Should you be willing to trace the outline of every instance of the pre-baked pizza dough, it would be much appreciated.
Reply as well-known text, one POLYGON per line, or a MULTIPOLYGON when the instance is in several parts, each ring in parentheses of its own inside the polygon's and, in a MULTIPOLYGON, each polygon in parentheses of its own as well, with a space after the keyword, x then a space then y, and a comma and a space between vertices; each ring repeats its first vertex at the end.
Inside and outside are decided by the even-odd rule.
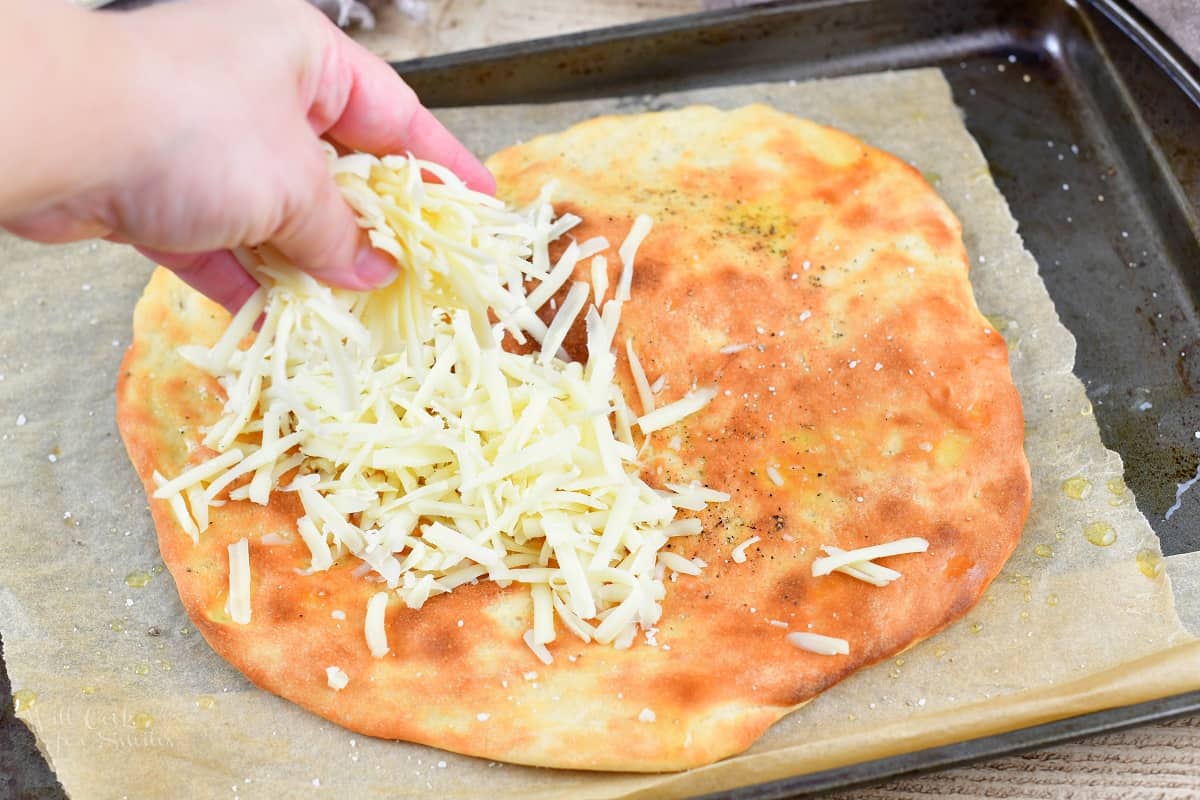
MULTIPOLYGON (((704 534, 675 540, 672 547, 708 562, 702 574, 670 581, 655 641, 620 650, 561 635, 551 646, 553 665, 540 664, 521 639, 531 616, 527 590, 482 582, 433 599, 417 612, 393 602, 387 612, 390 655, 373 659, 362 635, 366 601, 379 587, 353 575, 354 562, 302 577, 310 556, 304 544, 263 535, 293 531, 300 507, 291 495, 276 494, 267 508, 237 501, 211 510, 212 524, 195 546, 160 500, 150 500, 163 556, 192 620, 216 650, 257 684, 357 732, 418 742, 493 759, 557 767, 651 771, 697 766, 743 750, 781 716, 861 667, 893 655, 958 618, 975 603, 1016 545, 1031 501, 1020 401, 1009 374, 1006 344, 975 307, 959 222, 914 168, 845 134, 756 105, 728 113, 707 107, 596 119, 503 151, 489 160, 503 198, 526 203, 550 179, 558 179, 557 208, 583 217, 577 239, 603 234, 617 247, 639 213, 653 216, 621 322, 619 379, 634 398, 623 342, 630 337, 651 380, 665 374, 664 403, 698 386, 716 385, 720 393, 702 412, 653 435, 642 474, 653 484, 699 479, 734 496, 702 513, 704 534), (930 550, 884 561, 904 577, 877 588, 840 573, 814 579, 811 566, 824 544, 850 549, 909 536, 925 537, 930 550), (240 626, 225 613, 229 543, 250 539, 254 617, 240 626), (799 650, 786 636, 799 630, 847 639, 850 655, 825 656, 799 650), (325 667, 335 664, 357 677, 340 692, 329 687, 325 667), (731 559, 734 548, 752 537, 744 564, 731 559)), ((176 354, 180 344, 214 342, 229 319, 224 311, 159 269, 136 310, 134 338, 118 386, 119 427, 149 495, 155 470, 171 477, 204 457, 199 430, 220 415, 221 389, 176 354)), ((582 357, 583 331, 575 331, 566 349, 582 357)), ((608 257, 614 287, 621 261, 608 257)))

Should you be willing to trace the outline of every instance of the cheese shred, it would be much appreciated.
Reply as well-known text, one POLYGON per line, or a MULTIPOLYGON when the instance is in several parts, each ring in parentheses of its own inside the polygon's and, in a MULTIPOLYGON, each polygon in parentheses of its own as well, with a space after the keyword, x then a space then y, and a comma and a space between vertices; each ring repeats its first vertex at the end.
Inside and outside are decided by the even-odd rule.
MULTIPOLYGON (((167 497, 168 507, 180 528, 197 544, 199 543, 199 529, 197 523, 188 509, 183 496, 177 492, 167 497)), ((157 471, 151 476, 160 489, 169 482, 157 471)))
POLYGON ((707 388, 690 392, 682 398, 672 403, 645 414, 638 419, 637 424, 644 434, 649 434, 677 423, 704 408, 716 395, 716 388, 707 388))
POLYGON ((227 611, 234 622, 242 625, 249 624, 251 620, 251 606, 250 599, 251 581, 248 546, 248 539, 242 538, 237 542, 228 546, 229 576, 227 611))
POLYGON ((752 536, 738 544, 731 552, 731 558, 736 563, 745 563, 747 560, 746 550, 751 546, 761 541, 761 537, 757 536, 752 536))
POLYGON ((381 658, 389 652, 389 648, 385 624, 389 592, 381 591, 372 595, 367 604, 364 626, 365 637, 371 655, 376 658, 381 658))
POLYGON ((850 651, 848 641, 840 638, 805 632, 793 632, 786 635, 788 642, 802 650, 820 655, 848 655, 850 651))
POLYGON ((633 339, 626 339, 627 358, 642 408, 642 415, 647 415, 655 410, 655 400, 646 374, 634 348, 633 339))
POLYGON ((823 576, 845 567, 852 567, 861 572, 867 572, 870 568, 864 569, 865 565, 878 566, 870 563, 875 559, 907 554, 922 553, 928 551, 929 543, 923 537, 908 537, 888 543, 860 548, 848 552, 835 548, 824 548, 829 555, 815 559, 812 565, 812 575, 816 577, 823 576))
MULTIPOLYGON (((885 586, 902 576, 901 572, 876 564, 871 561, 859 561, 837 567, 834 571, 842 573, 859 580, 877 586, 885 586)), ((822 550, 829 555, 834 556, 848 552, 832 546, 821 546, 822 550)))
POLYGON ((336 691, 344 689, 349 684, 349 677, 342 669, 336 666, 330 666, 325 669, 328 686, 336 691))

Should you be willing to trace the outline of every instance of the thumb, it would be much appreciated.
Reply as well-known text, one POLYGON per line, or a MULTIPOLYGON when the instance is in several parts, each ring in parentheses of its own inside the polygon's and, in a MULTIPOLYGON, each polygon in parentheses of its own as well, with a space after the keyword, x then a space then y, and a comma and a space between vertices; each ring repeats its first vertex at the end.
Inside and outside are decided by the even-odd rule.
POLYGON ((310 179, 298 189, 298 202, 289 204, 287 213, 269 242, 296 267, 333 286, 363 291, 381 287, 391 282, 397 276, 397 265, 392 257, 370 246, 366 236, 356 223, 354 215, 328 171, 322 156, 317 167, 308 171, 310 179))

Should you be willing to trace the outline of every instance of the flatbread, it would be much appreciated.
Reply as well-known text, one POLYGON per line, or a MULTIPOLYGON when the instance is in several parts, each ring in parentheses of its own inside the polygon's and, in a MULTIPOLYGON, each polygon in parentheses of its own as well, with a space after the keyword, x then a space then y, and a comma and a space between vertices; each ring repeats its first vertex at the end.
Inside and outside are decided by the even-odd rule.
MULTIPOLYGON (((353 563, 301 577, 310 555, 293 531, 299 505, 278 494, 266 508, 236 501, 211 510, 212 524, 195 546, 160 500, 150 500, 164 560, 197 627, 216 650, 258 685, 363 734, 411 740, 482 757, 546 766, 651 771, 697 766, 744 750, 775 720, 855 670, 895 654, 958 618, 975 603, 1017 543, 1031 501, 1020 401, 1009 374, 1006 345, 974 306, 959 223, 915 169, 845 134, 756 105, 730 113, 702 106, 661 113, 599 118, 504 151, 490 160, 505 199, 528 202, 551 177, 559 181, 558 208, 584 217, 576 237, 608 236, 611 287, 621 265, 615 249, 639 212, 656 220, 642 248, 618 339, 626 396, 637 398, 622 351, 630 337, 651 380, 665 375, 660 402, 676 399, 695 386, 716 385, 720 393, 702 413, 653 435, 643 475, 652 483, 697 479, 732 493, 732 500, 701 513, 705 533, 670 545, 709 564, 700 576, 670 581, 654 645, 639 639, 628 651, 582 642, 560 630, 550 667, 540 663, 520 639, 532 616, 526 591, 485 582, 434 598, 417 612, 394 602, 387 610, 390 655, 372 659, 362 636, 365 603, 378 586, 355 577, 353 563), (813 578, 810 567, 822 544, 850 549, 909 536, 926 537, 930 552, 887 559, 904 577, 883 588, 840 574, 813 578), (250 538, 253 620, 236 625, 225 613, 227 544, 250 538), (823 656, 799 650, 786 637, 800 630, 848 639, 849 656, 823 656), (340 693, 326 685, 328 665, 355 676, 340 693), (744 564, 732 560, 735 547, 754 535, 744 564)), ((180 344, 214 342, 228 318, 222 310, 159 269, 139 304, 118 390, 118 421, 133 462, 151 494, 153 470, 170 476, 212 454, 199 447, 200 429, 220 415, 221 389, 175 354, 180 344)), ((573 355, 583 356, 582 330, 566 343, 573 355)))

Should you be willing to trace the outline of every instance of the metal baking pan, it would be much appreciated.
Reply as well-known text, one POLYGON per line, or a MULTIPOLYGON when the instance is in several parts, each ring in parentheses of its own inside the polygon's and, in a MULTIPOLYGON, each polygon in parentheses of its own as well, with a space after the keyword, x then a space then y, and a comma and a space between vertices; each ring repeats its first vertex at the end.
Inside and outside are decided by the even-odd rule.
MULTIPOLYGON (((1122 0, 813 0, 752 6, 400 63, 395 65, 431 106, 530 102, 658 92, 669 89, 820 77, 924 66, 942 68, 1034 255, 1065 324, 1078 338, 1076 369, 1087 385, 1104 443, 1125 457, 1127 480, 1168 555, 1200 550, 1200 488, 1166 520, 1178 484, 1195 476, 1200 457, 1200 313, 1200 152, 1193 143, 1200 126, 1200 69, 1139 13, 1122 0)), ((1014 752, 1200 710, 1200 691, 1137 705, 1113 709, 1003 734, 740 789, 730 796, 759 799, 802 796, 1014 752)), ((8 788, 47 798, 64 796, 33 748, 32 737, 13 718, 7 683, 0 672, 0 778, 0 795, 8 788)))
MULTIPOLYGON (((1077 338, 1076 372, 1085 382, 1105 444, 1125 458, 1127 480, 1168 555, 1200 550, 1200 488, 1168 516, 1179 484, 1196 476, 1200 457, 1200 232, 1200 149, 1193 144, 1200 127, 1200 70, 1131 4, 1119 0, 813 0, 757 5, 404 62, 395 65, 428 104, 433 107, 554 101, 775 80, 803 79, 926 66, 941 67, 1037 262, 1063 321, 1077 338)), ((1200 691, 1146 703, 1103 711, 1003 734, 745 788, 723 796, 760 799, 801 796, 1043 746, 1091 734, 1200 711, 1200 691)))

